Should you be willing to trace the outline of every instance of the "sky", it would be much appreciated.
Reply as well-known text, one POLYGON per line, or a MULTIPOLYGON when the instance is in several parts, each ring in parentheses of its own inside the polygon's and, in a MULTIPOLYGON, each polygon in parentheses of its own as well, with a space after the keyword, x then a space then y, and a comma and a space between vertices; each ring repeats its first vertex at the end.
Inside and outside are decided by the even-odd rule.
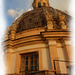
MULTIPOLYGON (((33 0, 4 0, 5 16, 5 20, 6 18, 7 23, 6 27, 11 26, 14 20, 18 17, 22 15, 23 13, 32 9, 32 4, 33 0)), ((69 13, 68 7, 69 7, 70 0, 49 0, 50 6, 51 6, 62 11, 69 13)))

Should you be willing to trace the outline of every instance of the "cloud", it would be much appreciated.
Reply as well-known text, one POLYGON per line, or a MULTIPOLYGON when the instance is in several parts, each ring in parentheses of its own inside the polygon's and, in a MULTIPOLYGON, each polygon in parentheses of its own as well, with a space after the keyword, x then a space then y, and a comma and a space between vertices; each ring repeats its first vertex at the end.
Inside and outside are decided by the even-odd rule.
POLYGON ((30 11, 34 8, 31 8, 26 11, 30 11))
POLYGON ((8 13, 7 11, 8 15, 9 15, 13 17, 14 19, 21 15, 23 13, 24 9, 22 9, 19 11, 12 9, 8 9, 8 13))
POLYGON ((19 15, 17 14, 18 12, 17 11, 13 9, 9 9, 8 11, 8 15, 12 16, 14 18, 19 15))

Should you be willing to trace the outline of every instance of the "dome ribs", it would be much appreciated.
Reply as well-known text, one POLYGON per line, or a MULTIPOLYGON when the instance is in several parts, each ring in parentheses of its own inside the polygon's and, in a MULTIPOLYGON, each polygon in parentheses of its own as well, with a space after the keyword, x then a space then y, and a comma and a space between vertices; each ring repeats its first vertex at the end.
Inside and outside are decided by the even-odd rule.
POLYGON ((17 24, 17 28, 16 31, 17 33, 25 30, 36 28, 40 27, 44 27, 48 25, 48 23, 52 22, 53 26, 53 29, 62 29, 65 25, 65 27, 69 28, 69 25, 68 25, 70 18, 70 16, 59 10, 55 9, 51 7, 40 7, 42 8, 38 8, 34 10, 29 11, 25 13, 21 16, 20 15, 20 19, 19 17, 14 23, 17 24), (46 18, 46 14, 48 17, 49 18, 46 18), (49 16, 47 15, 48 12, 49 16), (44 11, 45 9, 46 11, 44 11), (47 13, 45 12, 47 11, 47 13), (49 21, 51 22, 48 22, 49 21))

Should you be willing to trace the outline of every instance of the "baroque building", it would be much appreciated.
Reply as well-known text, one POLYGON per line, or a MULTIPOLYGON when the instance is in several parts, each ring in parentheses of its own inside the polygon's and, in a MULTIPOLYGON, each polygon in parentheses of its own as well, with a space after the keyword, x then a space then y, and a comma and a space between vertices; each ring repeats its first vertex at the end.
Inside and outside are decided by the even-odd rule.
POLYGON ((71 17, 67 14, 59 10, 52 8, 54 7, 49 6, 49 4, 48 0, 34 0, 34 1, 32 5, 34 9, 30 11, 26 12, 20 16, 17 20, 15 20, 11 26, 7 28, 5 36, 5 39, 3 43, 5 55, 7 71, 6 72, 7 75, 68 75, 69 71, 70 71, 71 61, 71 51, 72 51, 71 47, 70 34, 69 21, 71 17))

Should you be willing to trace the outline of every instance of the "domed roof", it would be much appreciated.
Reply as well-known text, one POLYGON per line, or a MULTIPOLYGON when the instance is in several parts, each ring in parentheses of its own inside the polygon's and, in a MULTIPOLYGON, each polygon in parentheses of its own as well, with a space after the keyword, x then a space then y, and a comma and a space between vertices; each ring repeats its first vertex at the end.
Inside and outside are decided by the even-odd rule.
POLYGON ((37 8, 37 9, 26 12, 21 16, 14 22, 17 26, 17 28, 16 32, 20 32, 26 30, 34 28, 43 27, 47 26, 47 23, 48 19, 46 17, 48 13, 51 17, 49 20, 52 21, 58 25, 59 25, 60 18, 62 19, 60 20, 63 20, 67 26, 68 24, 68 23, 70 16, 61 11, 58 10, 51 7, 40 7, 42 8, 37 8), (61 17, 62 15, 63 17, 61 18, 61 17))

